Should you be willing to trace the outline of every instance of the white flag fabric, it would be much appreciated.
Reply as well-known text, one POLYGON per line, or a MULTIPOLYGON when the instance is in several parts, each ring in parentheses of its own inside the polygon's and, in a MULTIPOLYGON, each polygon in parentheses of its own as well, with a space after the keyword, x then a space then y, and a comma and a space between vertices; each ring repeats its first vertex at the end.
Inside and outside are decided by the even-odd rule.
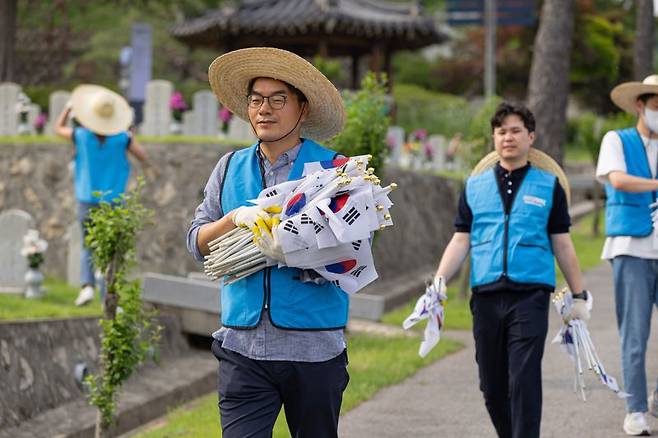
POLYGON ((428 321, 424 331, 424 335, 419 348, 419 355, 424 358, 439 342, 444 320, 444 308, 443 304, 447 299, 443 277, 427 286, 425 292, 417 301, 413 311, 405 320, 402 326, 406 330, 423 320, 427 319, 428 321))

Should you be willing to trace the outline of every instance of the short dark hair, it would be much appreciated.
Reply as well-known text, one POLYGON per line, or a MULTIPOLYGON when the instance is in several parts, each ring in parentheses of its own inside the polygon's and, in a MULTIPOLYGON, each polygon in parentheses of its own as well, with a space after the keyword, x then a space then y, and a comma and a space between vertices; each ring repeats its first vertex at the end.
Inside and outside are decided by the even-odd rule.
POLYGON ((645 93, 640 95, 639 95, 636 100, 641 100, 646 106, 647 101, 651 98, 657 96, 658 96, 658 94, 652 93, 645 93))
POLYGON ((517 115, 522 120, 525 127, 529 132, 535 132, 535 117, 529 109, 522 104, 518 103, 504 102, 497 107, 495 112, 490 121, 492 132, 498 127, 502 126, 504 119, 511 115, 517 115))
MULTIPOLYGON (((292 85, 284 81, 278 80, 284 83, 290 90, 294 94, 295 94, 299 102, 309 102, 304 94, 304 93, 292 85)), ((265 78, 263 77, 257 77, 250 80, 248 85, 247 96, 251 95, 253 91, 253 87, 257 79, 265 78)))

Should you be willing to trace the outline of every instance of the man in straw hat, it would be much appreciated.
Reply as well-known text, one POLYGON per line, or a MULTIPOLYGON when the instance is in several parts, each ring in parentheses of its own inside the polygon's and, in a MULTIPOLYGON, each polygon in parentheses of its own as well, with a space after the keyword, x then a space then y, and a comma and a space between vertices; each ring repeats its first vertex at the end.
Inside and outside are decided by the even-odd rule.
POLYGON ((625 391, 631 395, 626 400, 627 413, 622 427, 628 435, 645 435, 651 432, 645 417, 647 411, 658 417, 658 402, 655 388, 647 401, 647 384, 645 366, 645 359, 653 306, 658 303, 658 234, 652 216, 656 219, 655 204, 658 185, 656 170, 658 163, 658 75, 652 75, 640 82, 628 82, 619 85, 612 90, 611 97, 615 104, 628 113, 638 115, 635 127, 607 132, 602 140, 596 174, 599 181, 605 185, 607 199, 605 220, 607 236, 602 253, 602 258, 611 261, 614 280, 617 322, 621 340, 622 373, 625 391))
MULTIPOLYGON (((222 328, 213 334, 212 350, 219 361, 219 406, 224 437, 269 437, 282 405, 293 437, 336 437, 342 394, 348 383, 346 344, 343 331, 348 315, 348 298, 345 292, 313 272, 273 265, 221 289, 222 328)), ((203 202, 199 205, 187 237, 188 250, 199 260, 209 253, 208 243, 237 226, 253 227, 257 220, 269 214, 258 207, 249 205, 248 200, 257 198, 262 189, 289 180, 300 179, 305 162, 333 160, 338 154, 312 141, 330 139, 342 129, 345 117, 341 96, 328 79, 308 62, 293 53, 273 48, 249 48, 224 54, 213 61, 209 69, 210 84, 220 102, 238 116, 250 123, 259 141, 253 146, 224 155, 218 162, 205 187, 203 202)), ((280 249, 259 239, 257 243, 266 255, 275 260, 282 260, 280 249)))
POLYGON ((569 318, 589 319, 580 268, 569 233, 570 220, 566 193, 558 179, 566 180, 559 166, 545 154, 531 148, 535 138, 535 120, 533 114, 521 105, 501 103, 491 119, 495 152, 484 158, 490 165, 478 165, 467 181, 459 202, 455 223, 456 231, 444 252, 434 278, 435 290, 445 293, 446 281, 453 277, 470 251, 473 327, 481 390, 492 422, 500 438, 539 438, 542 404, 541 363, 548 326, 549 300, 555 285, 554 256, 573 292, 575 303, 569 318))
MULTIPOLYGON (((146 165, 146 155, 144 149, 128 131, 133 119, 132 110, 124 98, 110 90, 96 85, 80 85, 74 89, 69 103, 56 122, 55 133, 74 143, 75 149, 75 159, 74 182, 76 198, 78 203, 78 217, 83 233, 80 267, 81 289, 74 303, 79 307, 91 301, 94 296, 95 280, 93 263, 90 250, 85 246, 86 226, 90 210, 96 207, 102 201, 112 202, 117 199, 124 193, 130 172, 130 163, 127 156, 129 153, 146 165), (72 114, 76 123, 74 128, 69 127, 67 123, 72 114), (100 197, 95 196, 95 192, 102 193, 100 197)), ((101 300, 103 297, 103 285, 99 285, 101 289, 101 300)))

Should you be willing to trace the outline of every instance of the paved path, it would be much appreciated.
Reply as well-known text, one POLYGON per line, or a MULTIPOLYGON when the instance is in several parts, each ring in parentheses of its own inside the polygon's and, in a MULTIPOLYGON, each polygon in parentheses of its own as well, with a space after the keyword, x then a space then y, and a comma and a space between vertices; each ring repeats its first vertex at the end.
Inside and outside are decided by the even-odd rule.
MULTIPOLYGON (((397 385, 382 390, 374 397, 341 417, 340 426, 340 438, 463 437, 496 438, 479 391, 472 336, 470 332, 450 332, 447 336, 458 339, 467 345, 463 350, 421 370, 417 374, 397 385)), ((593 373, 588 372, 586 382, 591 387, 587 402, 583 402, 572 390, 573 377, 570 359, 558 347, 549 343, 558 331, 560 322, 555 311, 551 308, 549 332, 544 358, 544 405, 541 438, 614 438, 627 436, 621 430, 625 409, 624 402, 597 382, 593 373)), ((585 285, 595 293, 593 317, 590 323, 590 331, 606 370, 621 382, 619 342, 614 314, 614 298, 612 292, 612 274, 609 264, 605 263, 585 274, 585 285)), ((649 350, 647 355, 649 384, 651 388, 658 375, 658 317, 655 311, 649 350)), ((650 425, 658 431, 658 420, 650 416, 650 425)))

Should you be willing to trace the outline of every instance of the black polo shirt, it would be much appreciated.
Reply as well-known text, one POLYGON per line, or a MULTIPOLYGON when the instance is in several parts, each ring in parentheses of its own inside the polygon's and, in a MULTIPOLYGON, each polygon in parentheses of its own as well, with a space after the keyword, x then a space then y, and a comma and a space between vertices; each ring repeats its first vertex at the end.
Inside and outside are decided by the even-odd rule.
MULTIPOLYGON (((530 163, 522 167, 509 172, 497 163, 494 169, 495 176, 506 213, 510 212, 516 194, 530 167, 530 163)), ((571 223, 565 191, 557 180, 554 188, 552 205, 547 226, 547 234, 568 233, 571 223)), ((543 285, 520 283, 514 282, 505 277, 497 281, 497 282, 473 288, 474 293, 509 291, 521 291, 526 292, 541 289, 548 289, 543 285)), ((470 233, 473 219, 472 212, 467 202, 465 189, 461 195, 454 224, 457 232, 465 232, 470 233)))

